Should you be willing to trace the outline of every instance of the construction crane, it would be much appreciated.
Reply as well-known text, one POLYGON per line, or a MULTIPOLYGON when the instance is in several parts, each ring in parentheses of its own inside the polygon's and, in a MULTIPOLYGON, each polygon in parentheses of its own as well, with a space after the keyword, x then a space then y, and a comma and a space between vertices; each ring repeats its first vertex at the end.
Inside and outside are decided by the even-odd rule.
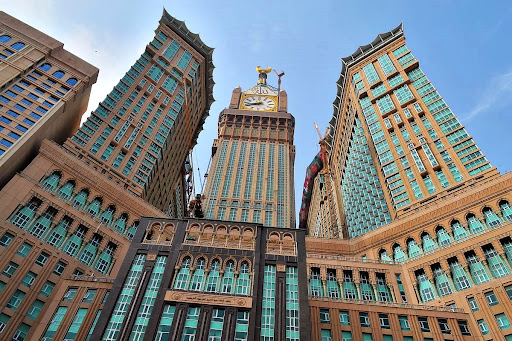
POLYGON ((324 175, 327 197, 330 219, 330 225, 329 227, 331 236, 336 239, 340 238, 339 232, 339 228, 337 223, 336 210, 335 204, 332 191, 332 186, 330 173, 329 166, 329 157, 327 153, 327 144, 326 140, 328 136, 329 131, 329 127, 327 127, 323 137, 318 126, 316 122, 314 122, 314 125, 319 138, 320 151, 323 164, 323 169, 319 172, 324 175))

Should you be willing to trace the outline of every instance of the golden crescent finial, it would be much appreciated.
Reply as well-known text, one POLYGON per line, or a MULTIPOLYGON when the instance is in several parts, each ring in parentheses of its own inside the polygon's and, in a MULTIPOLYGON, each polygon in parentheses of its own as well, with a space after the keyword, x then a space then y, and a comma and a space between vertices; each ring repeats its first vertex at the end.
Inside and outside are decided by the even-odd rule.
POLYGON ((259 73, 265 73, 267 74, 271 72, 272 70, 272 69, 269 65, 269 67, 266 68, 268 69, 261 69, 259 65, 258 67, 257 65, 256 70, 259 73))

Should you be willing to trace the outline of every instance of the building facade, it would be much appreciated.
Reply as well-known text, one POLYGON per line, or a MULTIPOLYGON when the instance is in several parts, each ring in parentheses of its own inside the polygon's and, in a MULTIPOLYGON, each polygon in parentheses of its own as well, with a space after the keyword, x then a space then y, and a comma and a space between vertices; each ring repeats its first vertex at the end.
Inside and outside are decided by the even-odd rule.
POLYGON ((211 166, 204 194, 205 218, 224 220, 261 223, 266 226, 295 227, 294 190, 294 172, 295 146, 293 145, 294 127, 294 117, 287 112, 287 93, 283 90, 274 88, 266 83, 267 75, 272 69, 257 69, 259 76, 257 85, 245 91, 238 87, 233 91, 229 108, 224 109, 219 116, 219 137, 214 141, 211 166))
POLYGON ((131 246, 92 336, 94 340, 293 340, 309 340, 308 324, 300 321, 308 321, 304 234, 305 230, 265 227, 260 224, 200 219, 172 220, 166 219, 144 218, 131 246))
MULTIPOLYGON (((44 140, 36 157, 21 171, 14 176, 0 192, 0 310, 0 339, 18 340, 89 340, 124 259, 142 216, 166 217, 166 212, 175 215, 184 214, 186 207, 184 169, 188 152, 195 142, 212 100, 212 49, 203 44, 198 36, 189 32, 185 25, 164 11, 153 41, 148 44, 140 58, 75 134, 62 145, 50 140, 44 140)), ((48 58, 37 64, 39 76, 50 79, 55 62, 48 58)), ((39 87, 41 80, 34 81, 30 88, 39 87)))
POLYGON ((51 139, 61 144, 75 132, 86 109, 92 85, 97 81, 98 69, 65 50, 62 43, 22 22, 0 10, 0 44, 2 48, 0 55, 0 187, 1 189, 16 173, 24 168, 36 155, 40 145, 44 139, 51 139))
POLYGON ((334 185, 331 193, 321 192, 322 186, 313 186, 313 198, 330 196, 335 199, 340 228, 344 232, 338 239, 320 232, 328 228, 320 218, 326 210, 316 203, 310 205, 306 242, 312 329, 315 340, 341 337, 345 340, 512 340, 512 251, 512 207, 512 177, 510 173, 501 175, 490 164, 463 126, 419 67, 419 62, 406 46, 403 28, 399 27, 379 36, 371 44, 359 47, 353 55, 344 58, 329 136, 326 140, 330 171, 328 175, 334 185), (347 321, 359 321, 357 328, 347 321))

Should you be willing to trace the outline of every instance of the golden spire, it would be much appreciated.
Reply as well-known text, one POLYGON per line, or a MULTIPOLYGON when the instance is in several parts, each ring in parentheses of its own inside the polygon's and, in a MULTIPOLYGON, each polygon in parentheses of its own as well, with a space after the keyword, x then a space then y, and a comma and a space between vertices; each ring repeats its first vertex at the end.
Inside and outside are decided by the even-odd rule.
POLYGON ((270 66, 265 69, 261 69, 259 65, 258 67, 257 65, 256 70, 259 74, 259 78, 258 79, 257 84, 261 84, 266 85, 267 74, 271 72, 272 70, 272 68, 270 66))

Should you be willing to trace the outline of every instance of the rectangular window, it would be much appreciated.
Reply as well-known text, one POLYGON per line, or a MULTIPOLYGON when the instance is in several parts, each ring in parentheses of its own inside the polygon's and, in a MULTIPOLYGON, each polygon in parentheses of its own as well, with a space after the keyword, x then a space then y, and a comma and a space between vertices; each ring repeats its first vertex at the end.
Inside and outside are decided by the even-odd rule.
POLYGON ((410 327, 409 321, 407 316, 398 316, 399 321, 401 329, 402 330, 411 330, 410 327))
POLYGON ((499 302, 493 291, 489 291, 484 294, 486 299, 486 300, 490 306, 493 306, 499 304, 499 302))
POLYGON ((46 332, 43 337, 43 340, 52 340, 62 321, 68 309, 68 307, 59 307, 57 311, 54 315, 46 332))
POLYGON ((29 309, 27 313, 27 317, 34 320, 37 318, 45 303, 39 300, 35 300, 31 307, 29 309))
POLYGON ((3 272, 3 274, 9 278, 11 278, 14 274, 18 267, 18 264, 14 263, 15 262, 10 261, 4 269, 3 272))
POLYGON ((37 276, 34 272, 30 271, 25 275, 25 276, 23 280, 22 279, 22 284, 23 284, 28 287, 32 287, 31 286, 34 282, 37 276))
POLYGON ((55 285, 54 283, 50 281, 46 281, 46 282, 43 286, 40 292, 43 296, 49 297, 51 294, 55 285))
POLYGON ((350 322, 349 315, 348 311, 341 311, 339 312, 340 324, 343 325, 350 325, 350 322))
POLYGON ((368 313, 366 313, 360 312, 359 314, 361 327, 370 327, 370 322, 369 318, 368 313))
POLYGON ((376 101, 378 107, 382 115, 394 109, 395 109, 395 107, 389 95, 387 95, 381 98, 376 101))
POLYGON ((9 300, 6 305, 6 307, 14 311, 15 311, 21 302, 25 295, 24 291, 16 290, 9 300))
POLYGON ((387 314, 379 314, 379 320, 381 328, 388 329, 390 329, 389 319, 387 314))
POLYGON ((372 63, 369 64, 363 67, 363 71, 366 77, 368 84, 370 84, 370 85, 376 82, 380 79, 372 63))
POLYGON ((30 251, 32 247, 33 246, 25 242, 21 245, 20 246, 18 250, 17 249, 17 254, 22 256, 24 258, 27 256, 30 251))
POLYGON ((320 309, 320 313, 319 311, 320 317, 320 323, 330 323, 329 309, 320 309))
POLYGON ((44 266, 48 260, 50 255, 45 252, 41 252, 41 253, 38 257, 35 262, 35 264, 40 266, 43 267, 45 267, 44 266))
POLYGON ((76 336, 87 313, 88 309, 86 308, 80 308, 75 315, 71 324, 64 338, 64 340, 75 340, 76 336))
POLYGON ((6 232, 0 239, 0 246, 7 247, 8 247, 10 243, 11 243, 15 236, 8 232, 6 232))

